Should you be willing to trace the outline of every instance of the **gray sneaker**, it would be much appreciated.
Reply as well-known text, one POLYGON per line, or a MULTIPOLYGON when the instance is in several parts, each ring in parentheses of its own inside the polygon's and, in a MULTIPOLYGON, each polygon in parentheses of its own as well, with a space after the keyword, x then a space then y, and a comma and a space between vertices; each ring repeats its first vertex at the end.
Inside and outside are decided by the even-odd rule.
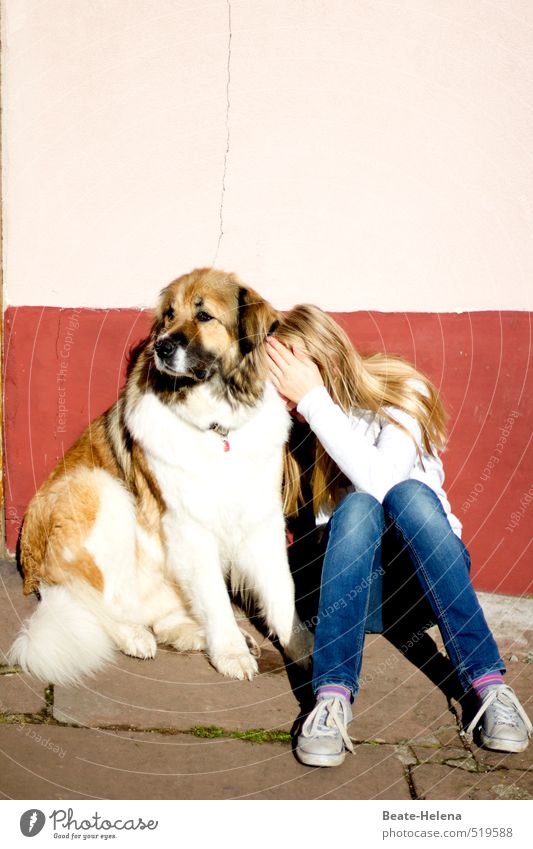
POLYGON ((470 740, 475 729, 480 725, 480 739, 483 746, 488 749, 505 752, 516 753, 524 751, 527 747, 533 728, 530 720, 512 688, 508 685, 496 684, 487 688, 482 697, 482 702, 479 710, 465 732, 470 740))
POLYGON ((296 754, 301 763, 308 765, 329 767, 339 765, 344 761, 346 748, 354 754, 354 747, 348 735, 346 727, 352 719, 352 713, 351 708, 347 700, 337 697, 323 697, 318 699, 314 709, 308 716, 304 723, 297 742, 296 754))

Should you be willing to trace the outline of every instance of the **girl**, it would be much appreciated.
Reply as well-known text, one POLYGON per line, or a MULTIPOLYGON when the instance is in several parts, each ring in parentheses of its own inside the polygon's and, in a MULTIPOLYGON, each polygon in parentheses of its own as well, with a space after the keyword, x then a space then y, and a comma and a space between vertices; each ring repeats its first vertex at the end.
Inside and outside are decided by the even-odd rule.
MULTIPOLYGON (((352 718, 351 705, 358 693, 364 638, 369 618, 380 612, 380 601, 373 590, 378 574, 399 571, 402 582, 410 568, 439 628, 448 654, 463 689, 472 688, 480 699, 479 710, 467 729, 467 735, 480 725, 480 740, 486 748, 517 753, 525 750, 533 727, 513 690, 503 682, 505 667, 472 586, 469 574, 470 556, 461 538, 461 523, 453 514, 442 486, 444 475, 438 453, 445 445, 445 413, 436 389, 426 377, 400 358, 382 354, 363 357, 355 351, 347 335, 325 312, 311 305, 299 305, 289 312, 266 344, 272 381, 294 415, 306 422, 315 438, 311 486, 316 524, 327 523, 313 661, 313 689, 317 700, 298 737, 297 756, 306 765, 333 766, 343 762, 346 749, 354 751, 346 728, 352 718)), ((297 511, 302 499, 301 470, 292 453, 287 454, 285 506, 289 514, 297 511)))

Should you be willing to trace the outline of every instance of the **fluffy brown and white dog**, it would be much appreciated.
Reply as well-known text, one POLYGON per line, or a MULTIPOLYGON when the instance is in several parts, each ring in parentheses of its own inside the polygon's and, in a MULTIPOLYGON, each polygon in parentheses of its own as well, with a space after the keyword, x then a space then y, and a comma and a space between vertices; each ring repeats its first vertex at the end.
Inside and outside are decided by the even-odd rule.
POLYGON ((141 344, 124 389, 115 405, 90 424, 32 499, 24 519, 20 548, 25 594, 40 589, 42 600, 11 648, 10 660, 47 682, 74 682, 100 668, 118 648, 127 654, 148 659, 156 654, 156 642, 174 645, 178 650, 205 649, 215 668, 229 677, 251 679, 258 667, 247 640, 236 622, 226 584, 254 598, 267 624, 291 658, 306 663, 313 640, 295 612, 294 587, 287 560, 281 493, 283 450, 290 426, 288 412, 268 378, 263 342, 277 320, 277 312, 255 292, 241 284, 234 275, 201 268, 172 282, 162 293, 150 336, 141 344))

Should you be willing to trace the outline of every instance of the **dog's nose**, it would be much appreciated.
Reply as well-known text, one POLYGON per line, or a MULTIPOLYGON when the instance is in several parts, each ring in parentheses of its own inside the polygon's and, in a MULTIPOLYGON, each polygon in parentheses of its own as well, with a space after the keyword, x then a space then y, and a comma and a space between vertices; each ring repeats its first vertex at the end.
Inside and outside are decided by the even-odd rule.
POLYGON ((154 347, 158 355, 162 359, 169 359, 173 355, 175 351, 177 346, 176 342, 172 339, 168 337, 163 337, 165 338, 160 339, 155 342, 154 347))

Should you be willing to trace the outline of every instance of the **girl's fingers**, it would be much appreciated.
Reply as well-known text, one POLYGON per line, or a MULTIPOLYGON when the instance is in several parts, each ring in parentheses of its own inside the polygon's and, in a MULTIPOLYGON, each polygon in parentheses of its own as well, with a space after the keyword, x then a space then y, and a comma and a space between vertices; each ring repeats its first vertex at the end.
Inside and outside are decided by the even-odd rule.
POLYGON ((268 358, 268 366, 271 370, 274 369, 281 374, 283 370, 286 365, 284 361, 276 355, 276 351, 267 350, 268 358))
POLYGON ((269 365, 270 374, 271 376, 275 376, 278 381, 281 381, 283 377, 283 373, 281 369, 276 365, 271 362, 269 365))
POLYGON ((266 340, 267 344, 273 345, 276 348, 281 348, 285 347, 277 338, 271 335, 269 336, 268 336, 266 340))
POLYGON ((281 356, 278 350, 269 344, 267 346, 267 353, 269 358, 271 362, 275 363, 279 367, 286 363, 281 356))
POLYGON ((277 355, 284 363, 290 364, 293 360, 294 356, 289 348, 285 345, 281 343, 274 337, 267 337, 267 351, 273 355, 277 355))

